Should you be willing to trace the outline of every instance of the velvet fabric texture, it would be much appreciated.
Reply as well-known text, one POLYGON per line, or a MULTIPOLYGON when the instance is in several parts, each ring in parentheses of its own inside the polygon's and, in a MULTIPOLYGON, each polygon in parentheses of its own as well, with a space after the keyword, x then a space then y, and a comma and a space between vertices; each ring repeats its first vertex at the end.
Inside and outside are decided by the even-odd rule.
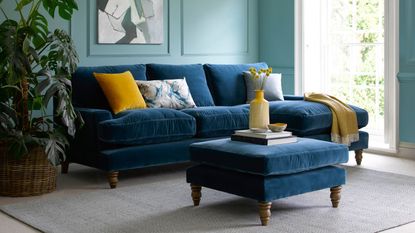
POLYGON ((120 146, 107 149, 103 149, 98 152, 92 153, 82 150, 70 157, 70 161, 79 163, 106 171, 120 171, 138 168, 141 168, 160 165, 173 164, 187 162, 190 160, 189 146, 193 143, 207 140, 205 139, 199 139, 194 138, 164 143, 130 146, 120 146))
POLYGON ((196 137, 212 137, 229 136, 234 133, 235 130, 248 128, 249 116, 249 105, 240 105, 236 106, 228 107, 223 106, 207 107, 202 107, 191 109, 186 109, 181 111, 192 116, 196 119, 196 131, 197 129, 196 137))
MULTIPOLYGON (((295 135, 304 136, 331 133, 332 117, 332 113, 328 107, 323 104, 299 100, 293 100, 291 101, 273 101, 269 103, 270 107, 270 122, 275 123, 280 122, 287 123, 287 131, 292 131, 295 135)), ((368 112, 356 106, 349 105, 356 113, 358 124, 358 128, 364 128, 368 123, 368 112)))
POLYGON ((180 140, 193 137, 196 133, 196 123, 194 118, 186 114, 176 110, 170 109, 144 109, 142 110, 125 111, 117 115, 116 118, 98 123, 98 137, 100 141, 110 144, 123 145, 137 145, 150 144, 180 140))
POLYGON ((246 86, 243 75, 243 71, 248 71, 251 66, 257 69, 268 68, 268 65, 265 63, 256 63, 254 64, 224 65, 212 64, 205 64, 204 67, 208 81, 209 86, 211 90, 216 105, 221 106, 231 106, 245 104, 247 100, 246 86))
POLYGON ((250 174, 242 172, 234 171, 206 165, 198 165, 187 169, 186 179, 188 183, 194 184, 252 199, 259 201, 264 201, 269 202, 277 199, 338 186, 345 184, 346 180, 346 171, 342 168, 332 166, 286 175, 276 175, 266 176, 250 174))
POLYGON ((240 142, 228 139, 224 139, 192 144, 190 148, 191 154, 191 161, 210 165, 228 169, 266 176, 273 175, 279 175, 296 173, 340 163, 344 163, 348 161, 348 148, 344 145, 311 139, 299 138, 297 143, 283 144, 275 146, 266 146, 240 142))
MULTIPOLYGON (((213 74, 209 80, 209 87, 218 103, 224 105, 239 105, 234 107, 222 107, 214 108, 214 103, 206 82, 205 73, 202 65, 163 65, 159 64, 106 66, 94 67, 79 67, 72 77, 74 106, 79 110, 85 121, 85 125, 78 131, 75 138, 71 143, 69 160, 75 162, 107 171, 125 170, 156 165, 189 161, 189 146, 191 142, 208 140, 218 136, 229 136, 237 129, 247 128, 249 111, 247 105, 244 106, 246 100, 245 85, 242 72, 247 70, 252 66, 259 68, 267 68, 265 63, 240 65, 205 65, 206 75, 213 74), (168 109, 154 109, 144 114, 140 112, 150 109, 128 111, 113 115, 106 99, 98 83, 92 73, 121 73, 129 70, 133 75, 135 80, 147 80, 146 75, 154 80, 169 79, 181 79, 185 76, 195 104, 203 107, 179 111, 168 109), (146 73, 147 68, 151 69, 146 73)), ((326 106, 318 107, 318 104, 304 105, 303 97, 284 95, 285 101, 271 102, 271 122, 287 122, 290 130, 310 137, 314 136, 319 139, 326 140, 326 136, 330 131, 330 112, 326 106)), ((366 149, 368 137, 363 137, 361 132, 359 142, 351 145, 350 150, 366 149)), ((367 125, 367 112, 357 109, 352 106, 358 114, 359 127, 367 125)))
POLYGON ((147 64, 147 75, 149 80, 156 80, 177 79, 181 79, 185 78, 196 106, 214 106, 213 99, 208 87, 205 74, 203 68, 202 64, 177 65, 151 64, 147 64))
MULTIPOLYGON (((355 150, 364 149, 368 148, 369 136, 369 134, 368 133, 363 131, 359 131, 359 140, 360 141, 354 142, 349 146, 349 150, 355 150)), ((330 142, 331 141, 331 137, 330 133, 326 134, 310 135, 305 137, 309 138, 326 141, 330 142)))
POLYGON ((128 65, 108 66, 86 67, 79 67, 76 71, 72 76, 72 99, 74 106, 78 107, 87 108, 110 109, 108 102, 102 90, 97 81, 93 75, 94 72, 99 73, 122 73, 129 70, 132 74, 135 80, 146 80, 146 66, 141 64, 135 65, 128 65))

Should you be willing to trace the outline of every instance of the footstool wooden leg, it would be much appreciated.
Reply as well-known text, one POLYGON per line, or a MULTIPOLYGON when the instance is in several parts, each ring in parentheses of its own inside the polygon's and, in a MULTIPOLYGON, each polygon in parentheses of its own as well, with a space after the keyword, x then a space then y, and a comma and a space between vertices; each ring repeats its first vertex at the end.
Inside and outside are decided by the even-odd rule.
POLYGON ((341 196, 341 186, 338 186, 330 188, 330 192, 331 192, 330 196, 333 208, 337 208, 339 204, 341 196))
POLYGON ((270 202, 260 202, 258 203, 259 209, 259 213, 262 226, 267 226, 270 219, 271 213, 271 207, 272 203, 270 202))
POLYGON ((198 185, 191 184, 191 191, 192 191, 191 195, 194 205, 195 206, 199 206, 202 194, 201 195, 201 191, 202 187, 198 185))
POLYGON ((363 150, 361 149, 359 150, 355 150, 355 157, 357 165, 361 165, 362 160, 363 156, 362 153, 363 155, 363 150))
POLYGON ((108 181, 111 189, 115 189, 117 185, 118 181, 118 177, 119 173, 118 171, 112 171, 114 172, 109 172, 108 175, 108 181))

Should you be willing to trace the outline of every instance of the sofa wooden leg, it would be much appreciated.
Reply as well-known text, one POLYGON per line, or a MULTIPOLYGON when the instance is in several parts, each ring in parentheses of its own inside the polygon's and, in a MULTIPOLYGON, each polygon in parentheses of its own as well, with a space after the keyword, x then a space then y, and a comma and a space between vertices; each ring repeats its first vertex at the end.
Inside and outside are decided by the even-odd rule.
POLYGON ((363 156, 363 150, 361 149, 357 150, 355 150, 355 157, 357 165, 361 165, 362 160, 363 156))
POLYGON ((333 209, 334 208, 337 208, 339 204, 341 196, 341 186, 338 186, 330 188, 330 192, 331 192, 330 196, 332 204, 333 209))
POLYGON ((108 181, 111 189, 117 188, 116 187, 118 182, 118 178, 119 172, 117 171, 112 171, 114 172, 109 172, 108 175, 108 181))
POLYGON ((69 166, 69 161, 64 161, 63 163, 62 161, 61 168, 61 173, 64 174, 68 174, 69 166))
POLYGON ((201 195, 201 191, 202 187, 197 185, 191 184, 191 195, 194 205, 195 206, 199 206, 202 194, 201 195))
POLYGON ((259 213, 262 226, 267 226, 269 222, 271 214, 271 209, 272 203, 270 202, 260 202, 258 203, 259 209, 259 213))

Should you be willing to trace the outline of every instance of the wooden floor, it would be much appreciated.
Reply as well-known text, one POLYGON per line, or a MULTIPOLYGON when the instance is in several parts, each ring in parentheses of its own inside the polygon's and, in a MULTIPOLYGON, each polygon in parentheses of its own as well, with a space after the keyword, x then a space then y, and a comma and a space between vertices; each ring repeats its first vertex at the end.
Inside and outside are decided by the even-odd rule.
MULTIPOLYGON (((97 170, 92 177, 90 172, 82 173, 84 172, 77 173, 77 177, 75 178, 70 174, 68 175, 60 176, 58 180, 58 190, 53 195, 59 194, 60 195, 69 195, 72 193, 77 193, 84 192, 91 189, 101 188, 106 179, 105 174, 97 170), (82 174, 86 176, 82 180, 82 174)), ((363 163, 360 167, 363 169, 370 169, 406 175, 415 177, 415 161, 392 157, 364 153, 363 163)), ((39 232, 34 229, 16 220, 11 218, 0 212, 0 233, 28 233, 39 232)), ((411 233, 415 232, 415 223, 384 231, 384 233, 411 233)), ((40 197, 20 198, 14 198, 0 197, 0 205, 25 201, 37 198, 47 198, 48 194, 40 197)), ((91 169, 80 165, 72 165, 71 163, 70 171, 83 170, 91 169)), ((346 165, 355 166, 354 154, 350 152, 350 162, 346 165)), ((128 179, 129 180, 123 182, 134 182, 134 179, 128 179)))

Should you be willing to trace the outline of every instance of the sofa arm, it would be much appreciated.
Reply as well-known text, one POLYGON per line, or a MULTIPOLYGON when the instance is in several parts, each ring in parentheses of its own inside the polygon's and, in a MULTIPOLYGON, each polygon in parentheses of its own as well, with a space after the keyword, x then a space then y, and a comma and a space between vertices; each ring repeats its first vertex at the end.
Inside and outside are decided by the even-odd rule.
POLYGON ((97 125, 98 123, 103 121, 113 119, 112 114, 109 110, 103 109, 83 108, 75 108, 76 111, 79 111, 85 122, 85 125, 89 124, 93 124, 97 125))
POLYGON ((98 138, 97 128, 99 123, 103 121, 112 119, 112 113, 108 110, 103 109, 81 108, 75 108, 76 111, 79 111, 84 121, 84 125, 77 132, 74 139, 71 144, 71 156, 70 160, 75 162, 81 160, 81 161, 86 157, 92 156, 100 150, 100 144, 98 138))
POLYGON ((304 97, 303 96, 291 95, 284 95, 284 100, 304 100, 304 97))

